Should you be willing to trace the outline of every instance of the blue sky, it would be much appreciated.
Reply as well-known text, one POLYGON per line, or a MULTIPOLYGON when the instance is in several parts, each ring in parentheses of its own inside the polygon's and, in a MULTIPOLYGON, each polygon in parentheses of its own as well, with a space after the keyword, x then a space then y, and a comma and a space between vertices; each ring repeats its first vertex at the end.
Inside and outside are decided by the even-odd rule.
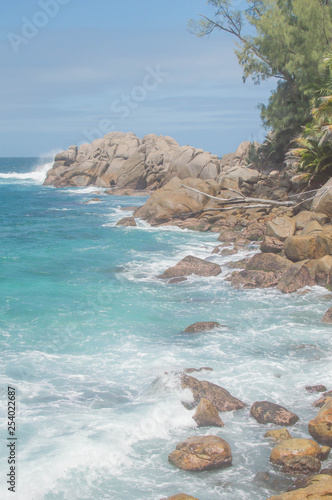
POLYGON ((0 156, 35 156, 91 140, 112 130, 131 131, 142 137, 146 134, 153 133, 172 136, 182 145, 188 144, 221 155, 233 151, 243 140, 262 140, 266 132, 262 129, 257 102, 266 102, 276 82, 268 82, 256 87, 250 82, 242 83, 242 72, 234 54, 235 40, 220 31, 209 37, 199 38, 189 33, 186 24, 189 19, 197 16, 197 12, 213 14, 204 0, 170 0, 163 2, 148 0, 125 0, 121 2, 110 0, 16 0, 3 7, 0 22, 0 52, 2 71, 1 83, 0 156))

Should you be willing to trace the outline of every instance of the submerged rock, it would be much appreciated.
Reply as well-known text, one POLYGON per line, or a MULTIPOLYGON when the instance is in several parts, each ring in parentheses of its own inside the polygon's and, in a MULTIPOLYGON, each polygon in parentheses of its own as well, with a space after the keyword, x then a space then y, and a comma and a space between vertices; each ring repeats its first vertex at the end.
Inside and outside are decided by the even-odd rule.
POLYGON ((168 269, 157 277, 163 279, 178 277, 188 276, 193 274, 205 277, 216 276, 221 273, 221 269, 219 265, 215 263, 211 262, 190 255, 187 256, 174 266, 168 269))
POLYGON ((282 429, 271 430, 266 432, 264 435, 264 437, 273 439, 274 442, 279 443, 286 440, 291 439, 292 437, 289 432, 286 428, 282 428, 282 429))
POLYGON ((133 227, 137 226, 136 222, 134 218, 135 217, 127 217, 123 218, 116 223, 116 226, 123 226, 128 227, 132 226, 133 227))
POLYGON ((265 401, 255 402, 252 406, 250 411, 250 415, 258 422, 262 424, 275 423, 273 424, 280 425, 289 426, 295 424, 299 419, 299 417, 285 408, 277 404, 271 402, 265 401))
POLYGON ((231 411, 240 409, 245 407, 244 403, 230 394, 227 390, 217 385, 207 381, 201 381, 191 376, 184 374, 181 378, 181 386, 183 390, 187 388, 192 391, 194 399, 194 403, 190 405, 191 404, 184 403, 185 406, 190 409, 198 405, 201 399, 205 398, 212 402, 218 411, 231 411))
POLYGON ((184 332, 193 333, 197 333, 207 331, 209 331, 215 328, 221 327, 223 325, 221 325, 217 322, 212 321, 208 321, 206 322, 197 322, 188 326, 184 331, 184 332))
POLYGON ((320 385, 307 386, 305 387, 306 391, 311 392, 309 393, 319 392, 317 393, 327 391, 327 389, 324 385, 318 384, 320 385))
POLYGON ((319 459, 311 456, 303 456, 301 457, 295 457, 291 458, 284 463, 281 470, 282 472, 290 474, 315 474, 319 472, 321 468, 321 463, 319 459))
POLYGON ((201 471, 222 468, 231 465, 232 459, 231 449, 228 443, 220 437, 210 435, 206 436, 199 436, 191 437, 180 443, 176 446, 176 450, 171 453, 168 458, 169 462, 181 469, 192 471, 201 471))
POLYGON ((199 427, 212 426, 223 427, 224 424, 219 415, 218 411, 214 405, 206 398, 202 398, 200 401, 193 418, 199 427))

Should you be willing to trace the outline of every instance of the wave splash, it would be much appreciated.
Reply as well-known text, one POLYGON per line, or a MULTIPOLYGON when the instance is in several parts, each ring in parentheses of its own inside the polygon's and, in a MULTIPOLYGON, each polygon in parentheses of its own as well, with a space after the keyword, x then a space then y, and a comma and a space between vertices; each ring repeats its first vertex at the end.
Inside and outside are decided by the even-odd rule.
POLYGON ((34 170, 30 172, 25 172, 21 173, 15 172, 4 173, 0 173, 0 179, 4 179, 25 180, 34 182, 38 184, 43 184, 46 177, 48 170, 53 166, 53 161, 51 162, 40 165, 34 170))

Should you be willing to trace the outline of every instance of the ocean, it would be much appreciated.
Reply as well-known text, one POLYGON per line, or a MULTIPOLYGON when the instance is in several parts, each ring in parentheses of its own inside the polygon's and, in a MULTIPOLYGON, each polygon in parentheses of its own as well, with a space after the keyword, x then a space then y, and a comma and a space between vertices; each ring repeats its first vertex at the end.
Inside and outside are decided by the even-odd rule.
MULTIPOLYGON (((0 431, 1 435, 0 474, 0 499, 35 500, 159 500, 183 491, 201 500, 265 499, 288 488, 293 478, 282 474, 268 460, 273 445, 263 435, 275 426, 258 424, 248 413, 254 401, 268 400, 283 405, 301 418, 290 430, 293 437, 309 437, 307 423, 318 412, 311 404, 320 396, 306 392, 305 385, 323 384, 332 390, 331 345, 331 326, 321 323, 321 317, 331 304, 331 294, 325 288, 314 286, 305 293, 284 294, 274 289, 236 290, 224 279, 231 271, 227 263, 258 252, 258 246, 228 257, 210 253, 217 243, 217 234, 197 232, 170 227, 154 228, 140 220, 137 227, 115 227, 116 221, 132 213, 121 208, 141 205, 146 198, 110 196, 96 188, 54 188, 41 185, 51 164, 35 158, 0 158, 0 208, 1 231, 0 258, 0 431), (190 368, 210 367, 214 370, 197 373, 197 378, 218 384, 246 403, 246 409, 219 414, 226 426, 198 428, 192 418, 195 410, 187 410, 180 401, 185 397, 178 388, 179 371, 190 368), (210 434, 220 436, 230 444, 233 456, 232 466, 223 470, 192 473, 177 469, 168 462, 168 454, 186 437, 210 434), (211 278, 191 277, 184 283, 169 286, 156 276, 188 254, 220 263, 223 273, 211 278), (15 388, 15 494, 8 490, 8 420, 7 416, 8 386, 15 388), (197 321, 216 321, 225 326, 204 334, 187 334, 183 329, 197 321)), ((332 465, 329 459, 323 467, 332 465)))

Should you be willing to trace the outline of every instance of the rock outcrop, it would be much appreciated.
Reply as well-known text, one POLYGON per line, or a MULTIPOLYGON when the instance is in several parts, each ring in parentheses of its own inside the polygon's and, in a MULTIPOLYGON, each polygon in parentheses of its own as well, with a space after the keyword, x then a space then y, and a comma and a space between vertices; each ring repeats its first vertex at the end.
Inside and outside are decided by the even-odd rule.
POLYGON ((181 389, 189 389, 192 391, 194 400, 193 404, 184 403, 187 408, 192 408, 198 405, 201 399, 205 398, 212 402, 218 411, 226 412, 240 409, 245 407, 244 403, 230 394, 227 390, 217 385, 207 381, 201 381, 191 376, 184 374, 181 378, 181 389))
POLYGON ((57 154, 52 168, 48 173, 44 185, 53 185, 57 187, 94 185, 100 187, 107 187, 114 186, 121 188, 146 189, 144 188, 156 189, 175 176, 182 179, 189 177, 204 179, 216 179, 220 171, 220 165, 217 156, 199 149, 188 146, 181 147, 173 138, 150 134, 141 139, 132 133, 112 132, 107 134, 102 138, 94 140, 91 144, 82 144, 79 148, 75 146, 70 146, 67 151, 57 154))
POLYGON ((216 322, 212 321, 208 321, 206 322, 197 322, 192 324, 185 328, 184 332, 191 333, 198 333, 213 330, 211 329, 217 328, 223 326, 216 322))
POLYGON ((231 449, 228 443, 220 437, 208 435, 209 436, 199 436, 191 437, 182 442, 177 445, 175 450, 168 457, 169 462, 181 469, 189 471, 202 471, 221 468, 231 465, 232 459, 231 449))

